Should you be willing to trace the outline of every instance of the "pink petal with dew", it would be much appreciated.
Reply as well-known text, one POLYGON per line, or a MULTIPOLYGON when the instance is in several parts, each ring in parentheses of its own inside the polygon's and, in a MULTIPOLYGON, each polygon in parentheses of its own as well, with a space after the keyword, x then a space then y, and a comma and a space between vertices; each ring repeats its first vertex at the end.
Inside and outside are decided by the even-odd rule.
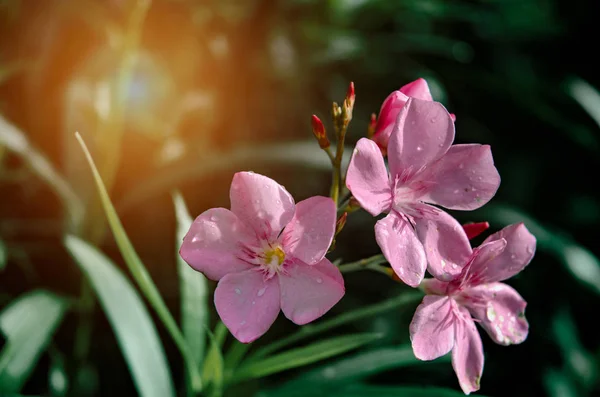
POLYGON ((391 176, 404 175, 413 176, 426 166, 442 157, 449 149, 454 139, 454 125, 446 109, 439 103, 410 98, 399 114, 392 132, 387 150, 391 176))
POLYGON ((422 100, 429 101, 433 101, 432 94, 431 96, 430 90, 427 83, 425 79, 420 78, 416 80, 403 86, 400 91, 410 97, 413 97, 422 100))
POLYGON ((452 353, 452 365, 457 376, 461 387, 464 393, 468 395, 472 392, 479 390, 480 386, 480 380, 482 375, 484 363, 483 348, 481 339, 474 322, 465 308, 459 308, 461 314, 455 323, 455 344, 452 353))
POLYGON ((503 283, 498 282, 486 284, 471 288, 464 292, 466 306, 474 317, 480 320, 480 324, 495 342, 502 345, 518 344, 523 342, 528 336, 529 326, 524 314, 527 304, 523 298, 511 287, 503 283))
POLYGON ((297 204, 294 217, 285 229, 281 239, 283 243, 286 255, 290 255, 310 265, 317 263, 324 257, 332 241, 335 232, 336 216, 336 205, 330 197, 315 196, 302 201, 297 204))
POLYGON ((422 289, 427 295, 448 295, 448 289, 449 283, 447 282, 441 281, 435 278, 424 278, 418 288, 422 289))
POLYGON ((422 179, 431 185, 422 200, 451 209, 460 210, 471 210, 479 208, 489 201, 495 195, 500 183, 500 177, 493 161, 490 145, 470 144, 466 145, 452 145, 446 154, 426 169, 418 178, 422 179))
POLYGON ((443 281, 449 281, 459 276, 464 266, 467 264, 472 252, 469 241, 461 225, 451 216, 445 212, 431 207, 434 211, 426 211, 426 217, 415 219, 416 228, 417 234, 424 247, 427 258, 429 272, 435 277, 443 281))
POLYGON ((256 246, 257 240, 253 230, 247 228, 233 212, 223 208, 214 208, 206 211, 195 219, 184 239, 179 252, 181 256, 190 266, 199 271, 211 280, 219 280, 228 273, 244 271, 252 266, 242 260, 242 246, 256 246))
POLYGON ((281 291, 281 308, 286 317, 298 325, 302 325, 313 321, 329 311, 343 296, 345 292, 344 281, 340 271, 328 259, 324 258, 313 266, 298 262, 293 263, 286 267, 286 271, 279 274, 279 280, 281 291))
POLYGON ((275 277, 265 281, 262 271, 248 270, 240 273, 231 273, 222 278, 217 285, 214 298, 217 311, 221 319, 236 339, 243 343, 249 343, 260 337, 269 329, 276 319, 280 310, 280 287, 275 277))
POLYGON ((375 232, 376 240, 384 255, 397 275, 403 282, 412 287, 417 287, 423 279, 427 263, 425 254, 422 244, 418 239, 412 226, 403 216, 395 213, 391 213, 376 223, 375 228, 375 232))
POLYGON ((265 176, 251 172, 239 172, 234 175, 230 189, 231 211, 237 215, 244 223, 253 228, 259 237, 270 241, 275 239, 292 218, 294 214, 295 207, 293 198, 280 184, 265 176))
POLYGON ((464 286, 475 286, 489 282, 490 263, 501 254, 505 250, 507 243, 504 239, 485 242, 474 250, 469 265, 464 269, 460 279, 454 281, 464 286))
POLYGON ((416 357, 421 360, 433 360, 446 354, 454 347, 455 333, 455 328, 454 323, 456 320, 453 310, 454 303, 451 298, 444 296, 432 296, 428 295, 423 298, 422 303, 418 306, 409 327, 410 335, 413 351, 416 357))
POLYGON ((346 179, 346 185, 364 209, 374 216, 376 216, 383 212, 388 211, 391 205, 392 197, 388 174, 382 154, 376 145, 371 141, 365 138, 363 138, 358 141, 348 168, 346 179))
POLYGON ((498 232, 490 235, 483 243, 494 241, 500 239, 505 239, 507 243, 506 249, 499 255, 492 260, 488 265, 485 277, 486 282, 503 281, 515 275, 523 270, 531 262, 536 250, 536 238, 529 231, 523 223, 517 223, 506 227, 498 232))

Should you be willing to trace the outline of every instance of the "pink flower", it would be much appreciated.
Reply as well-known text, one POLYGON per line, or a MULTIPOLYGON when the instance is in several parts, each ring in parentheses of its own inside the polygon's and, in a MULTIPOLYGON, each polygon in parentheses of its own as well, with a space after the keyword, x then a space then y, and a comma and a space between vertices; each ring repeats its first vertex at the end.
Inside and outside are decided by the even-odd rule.
POLYGON ((281 309, 287 318, 299 325, 308 323, 322 316, 341 299, 345 292, 342 274, 325 256, 334 236, 336 217, 336 207, 331 198, 317 196, 306 199, 295 205, 294 200, 284 187, 267 177, 250 172, 241 172, 234 175, 230 190, 231 210, 220 208, 209 209, 195 219, 181 246, 180 254, 187 263, 210 279, 219 281, 215 293, 215 305, 221 319, 234 336, 243 343, 252 342, 266 332, 274 322, 281 309))
POLYGON ((378 221, 375 227, 376 239, 383 253, 401 280, 412 287, 417 286, 423 278, 428 259, 430 273, 438 279, 450 280, 460 273, 465 260, 460 253, 470 250, 470 245, 460 224, 448 214, 426 203, 436 204, 450 209, 461 210, 471 210, 481 207, 493 197, 500 183, 500 177, 493 163, 490 146, 475 144, 451 145, 454 139, 454 124, 445 108, 439 103, 410 98, 398 116, 388 147, 389 176, 381 152, 373 141, 363 138, 357 144, 347 172, 346 185, 364 209, 375 216, 383 212, 389 212, 386 218, 378 221))
POLYGON ((502 345, 517 344, 526 340, 529 326, 523 314, 527 303, 512 287, 500 282, 513 276, 523 270, 533 257, 536 246, 536 239, 522 223, 511 225, 488 237, 481 246, 471 251, 470 247, 463 254, 467 261, 462 271, 454 280, 447 282, 431 279, 424 280, 423 287, 427 294, 417 309, 410 325, 410 332, 413 350, 416 357, 422 360, 432 360, 445 354, 452 350, 452 363, 461 387, 466 394, 478 390, 484 362, 481 339, 475 327, 475 320, 481 325, 495 342, 502 345))
MULTIPOLYGON (((429 101, 433 101, 426 79, 420 78, 405 85, 398 90, 391 93, 384 101, 381 107, 374 134, 372 139, 376 142, 384 155, 387 153, 387 146, 398 115, 410 97, 416 98, 422 100, 429 101)), ((451 119, 455 120, 455 116, 451 114, 451 119)))

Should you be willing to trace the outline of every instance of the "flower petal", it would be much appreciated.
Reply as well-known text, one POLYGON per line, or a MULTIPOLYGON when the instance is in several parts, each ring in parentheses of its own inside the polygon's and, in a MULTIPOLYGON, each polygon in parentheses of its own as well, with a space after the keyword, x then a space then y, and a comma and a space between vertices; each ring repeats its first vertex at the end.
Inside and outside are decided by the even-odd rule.
POLYGON ((431 165, 418 177, 431 186, 425 196, 421 198, 423 201, 433 203, 450 209, 463 210, 471 210, 481 207, 495 195, 500 183, 500 176, 494 164, 489 145, 469 144, 465 145, 453 145, 444 156, 431 165))
POLYGON ((450 297, 444 296, 432 296, 428 295, 423 298, 422 303, 418 306, 409 327, 411 340, 413 351, 416 357, 421 360, 432 360, 444 355, 450 351, 454 345, 455 333, 454 323, 456 319, 453 312, 453 304, 450 297))
POLYGON ((408 96, 399 91, 394 91, 386 98, 381 107, 377 122, 373 139, 381 149, 384 154, 386 151, 391 134, 398 115, 408 100, 408 96))
POLYGON ((506 239, 500 239, 491 241, 485 242, 473 251, 472 257, 469 265, 463 269, 462 278, 462 285, 467 285, 474 286, 498 280, 490 280, 490 275, 494 275, 494 271, 490 269, 490 263, 502 254, 506 248, 507 244, 506 239))
POLYGON ((251 172, 239 172, 234 175, 230 189, 231 211, 249 226, 253 228, 259 237, 269 240, 275 239, 293 217, 295 207, 293 198, 284 187, 268 177, 251 172))
POLYGON ((387 151, 390 170, 392 176, 401 175, 406 178, 415 174, 423 167, 441 158, 448 150, 454 139, 454 124, 447 110, 438 102, 431 102, 410 98, 399 114, 391 134, 387 151))
POLYGON ((335 232, 336 216, 336 205, 330 197, 315 196, 302 201, 297 204, 295 214, 293 218, 283 232, 281 240, 283 243, 286 254, 290 254, 294 257, 310 265, 319 262, 325 255, 332 241, 335 232))
POLYGON ((286 317, 295 323, 301 325, 311 322, 320 317, 332 308, 343 296, 345 292, 344 281, 340 272, 328 259, 324 258, 314 266, 299 262, 294 263, 286 267, 285 272, 279 273, 279 280, 281 291, 281 308, 286 317))
POLYGON ((239 259, 242 247, 256 245, 257 241, 254 232, 243 224, 233 212, 223 208, 213 208, 204 212, 195 219, 184 239, 179 252, 182 258, 194 269, 201 272, 210 279, 219 280, 228 273, 244 271, 252 266, 239 259))
POLYGON ((485 280, 488 282, 503 281, 513 276, 521 271, 529 264, 535 253, 536 247, 536 239, 529 231, 523 223, 517 223, 506 227, 498 232, 490 235, 483 243, 499 240, 497 239, 505 239, 507 243, 506 248, 501 254, 497 256, 488 263, 485 280))
POLYGON ((400 90, 401 92, 410 97, 413 97, 421 100, 430 101, 434 101, 431 94, 427 83, 425 79, 420 78, 416 80, 403 86, 400 90))
POLYGON ((452 353, 452 364, 460 385, 464 393, 468 395, 472 392, 479 390, 480 386, 480 380, 482 375, 484 363, 483 348, 481 339, 474 322, 465 308, 460 308, 461 315, 455 323, 455 344, 452 353))
POLYGON ((425 253, 422 244, 418 239, 413 228, 407 220, 402 216, 395 213, 391 213, 376 223, 375 228, 375 232, 376 240, 384 255, 399 278, 408 285, 413 287, 417 287, 423 279, 427 263, 425 253))
POLYGON ((529 326, 524 314, 527 303, 513 288, 503 283, 496 282, 477 286, 469 289, 463 294, 467 297, 466 302, 480 301, 483 300, 488 303, 485 305, 471 305, 467 304, 468 309, 475 318, 479 319, 482 326, 496 343, 503 345, 518 344, 523 342, 527 338, 529 326))
POLYGON ((231 273, 222 278, 217 285, 214 298, 217 311, 222 321, 233 335, 242 343, 250 343, 264 334, 275 321, 280 309, 280 289, 279 284, 275 278, 265 281, 262 271, 248 270, 240 273, 231 273))
POLYGON ((464 230, 457 220, 445 212, 431 207, 430 208, 436 211, 426 211, 427 216, 422 218, 416 218, 415 221, 417 234, 424 247, 427 258, 429 272, 435 277, 443 281, 449 281, 457 277, 467 263, 472 253, 469 241, 464 230))
POLYGON ((348 168, 346 179, 346 185, 363 208, 374 216, 378 215, 382 212, 389 210, 392 199, 392 195, 387 171, 382 154, 374 142, 368 139, 363 138, 358 141, 348 168))
POLYGON ((447 282, 441 281, 435 278, 424 278, 418 288, 422 289, 427 295, 448 295, 448 291, 449 283, 447 282))

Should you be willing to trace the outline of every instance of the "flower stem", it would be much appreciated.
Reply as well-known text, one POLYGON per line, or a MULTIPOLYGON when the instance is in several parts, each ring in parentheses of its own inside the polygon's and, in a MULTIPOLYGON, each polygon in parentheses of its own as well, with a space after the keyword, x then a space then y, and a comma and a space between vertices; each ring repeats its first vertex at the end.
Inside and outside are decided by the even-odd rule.
POLYGON ((382 268, 378 265, 380 265, 387 262, 386 258, 382 254, 378 254, 371 257, 362 259, 357 261, 339 265, 339 268, 342 273, 348 273, 365 269, 380 271, 378 270, 382 268))

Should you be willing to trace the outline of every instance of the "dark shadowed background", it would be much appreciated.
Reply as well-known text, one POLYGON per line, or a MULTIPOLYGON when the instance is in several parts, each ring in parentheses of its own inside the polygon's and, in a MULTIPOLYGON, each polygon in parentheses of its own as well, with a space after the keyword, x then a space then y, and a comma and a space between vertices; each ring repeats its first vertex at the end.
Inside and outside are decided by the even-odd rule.
MULTIPOLYGON (((600 308, 599 220, 600 78, 596 49, 600 3, 593 1, 567 2, 555 0, 243 0, 153 0, 147 9, 134 0, 0 0, 0 115, 28 138, 26 147, 12 135, 0 136, 0 306, 27 292, 41 287, 74 299, 79 296, 82 274, 62 245, 64 232, 76 233, 100 247, 120 265, 124 264, 104 220, 90 172, 73 134, 79 130, 91 150, 129 236, 177 319, 179 287, 175 258, 175 220, 170 192, 180 190, 194 216, 211 207, 229 207, 228 190, 234 171, 255 170, 281 182, 298 201, 311 195, 328 193, 330 174, 326 156, 312 139, 309 116, 316 114, 329 125, 331 101, 342 102, 349 81, 356 83, 356 104, 348 138, 350 145, 366 134, 369 118, 390 92, 419 77, 427 78, 434 97, 457 115, 456 142, 489 144, 503 181, 495 198, 479 211, 453 214, 463 222, 489 220, 493 231, 522 219, 538 240, 538 252, 528 268, 509 282, 528 302, 529 337, 523 345, 506 347, 495 345, 482 331, 486 360, 480 393, 489 396, 600 396, 599 376, 600 344, 596 323, 600 308), (49 167, 64 177, 68 185, 57 183, 49 167)), ((93 311, 90 348, 75 352, 74 342, 79 312, 69 310, 49 347, 22 390, 23 394, 60 395, 48 374, 59 369, 70 385, 69 395, 110 396, 135 394, 134 385, 105 314, 98 307, 93 311)), ((331 312, 337 313, 390 297, 407 288, 377 273, 359 272, 346 276, 347 295, 331 312)), ((375 220, 362 211, 351 216, 330 257, 351 261, 378 253, 372 230, 375 220)), ((451 365, 447 362, 386 371, 368 380, 380 384, 420 384, 459 388, 451 365)), ((408 342, 408 326, 414 307, 350 325, 347 329, 383 331, 382 347, 408 342)), ((290 371, 229 391, 229 395, 250 395, 254 389, 276 386, 306 369, 290 371)), ((176 382, 184 378, 179 354, 162 326, 158 326, 176 382)), ((295 329, 292 323, 281 318, 257 344, 262 345, 295 329)))

